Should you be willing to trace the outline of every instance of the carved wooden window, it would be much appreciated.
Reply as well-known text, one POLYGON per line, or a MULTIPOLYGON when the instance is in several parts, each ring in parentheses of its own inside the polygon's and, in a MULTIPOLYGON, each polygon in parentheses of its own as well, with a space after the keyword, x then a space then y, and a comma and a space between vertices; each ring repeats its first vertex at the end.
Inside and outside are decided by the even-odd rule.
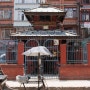
POLYGON ((40 21, 51 21, 51 17, 48 15, 46 16, 40 16, 40 21))

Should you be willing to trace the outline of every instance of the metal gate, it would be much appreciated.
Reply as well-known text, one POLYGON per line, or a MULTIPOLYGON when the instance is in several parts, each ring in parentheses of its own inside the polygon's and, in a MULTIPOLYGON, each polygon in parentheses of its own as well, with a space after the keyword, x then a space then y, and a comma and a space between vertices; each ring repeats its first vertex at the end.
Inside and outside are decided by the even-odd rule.
MULTIPOLYGON (((58 76, 58 68, 59 56, 58 51, 59 53, 58 46, 56 45, 54 45, 54 43, 53 39, 39 40, 41 39, 37 40, 35 39, 31 39, 27 41, 25 45, 25 51, 35 46, 42 45, 48 48, 51 53, 53 53, 53 56, 52 57, 48 56, 41 56, 42 62, 42 70, 41 68, 42 71, 41 72, 44 77, 49 78, 57 78, 58 76)), ((25 56, 25 73, 31 75, 32 77, 35 76, 33 77, 37 76, 38 72, 38 63, 37 62, 38 58, 36 57, 30 56, 26 57, 28 56, 25 56)))

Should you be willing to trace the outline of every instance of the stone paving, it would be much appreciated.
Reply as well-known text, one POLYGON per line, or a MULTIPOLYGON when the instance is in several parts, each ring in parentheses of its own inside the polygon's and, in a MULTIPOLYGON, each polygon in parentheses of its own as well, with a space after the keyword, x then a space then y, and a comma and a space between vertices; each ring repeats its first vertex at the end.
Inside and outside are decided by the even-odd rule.
MULTIPOLYGON (((46 88, 42 88, 42 90, 46 90, 44 89, 51 90, 90 90, 90 80, 62 80, 53 79, 49 80, 46 80, 44 81, 46 88)), ((7 90, 37 90, 38 88, 38 83, 35 81, 30 81, 27 83, 25 83, 25 89, 24 86, 19 83, 20 82, 14 81, 8 81, 7 79, 6 84, 6 85, 9 89, 7 90)))

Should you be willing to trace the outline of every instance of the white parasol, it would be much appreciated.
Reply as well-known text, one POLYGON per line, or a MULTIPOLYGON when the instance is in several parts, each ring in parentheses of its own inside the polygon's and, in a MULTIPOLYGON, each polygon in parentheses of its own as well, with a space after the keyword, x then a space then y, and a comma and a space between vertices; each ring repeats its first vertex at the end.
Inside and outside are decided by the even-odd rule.
POLYGON ((40 56, 45 55, 46 56, 50 56, 48 55, 52 56, 51 52, 44 46, 36 46, 38 47, 33 47, 30 49, 24 52, 23 51, 23 55, 30 56, 38 56, 38 88, 39 90, 39 85, 40 77, 41 71, 40 73, 41 60, 40 56))
POLYGON ((30 49, 24 52, 23 55, 30 56, 38 56, 39 53, 41 55, 39 56, 44 55, 48 55, 52 56, 52 55, 48 49, 44 46, 36 46, 38 47, 33 47, 30 49))

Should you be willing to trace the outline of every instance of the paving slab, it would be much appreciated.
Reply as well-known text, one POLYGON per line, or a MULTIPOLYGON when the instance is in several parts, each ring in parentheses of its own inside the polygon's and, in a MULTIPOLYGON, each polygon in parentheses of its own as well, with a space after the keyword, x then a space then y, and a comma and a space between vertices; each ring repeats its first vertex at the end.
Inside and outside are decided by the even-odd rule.
MULTIPOLYGON (((46 88, 43 89, 43 90, 47 89, 52 90, 90 90, 90 80, 64 80, 52 79, 54 80, 51 79, 49 80, 44 80, 44 81, 46 88)), ((35 81, 33 80, 32 82, 32 80, 27 83, 24 84, 25 85, 25 89, 22 83, 22 86, 21 83, 17 82, 18 81, 7 80, 6 82, 6 86, 9 88, 15 90, 13 89, 18 90, 25 90, 26 87, 26 90, 37 90, 38 88, 38 83, 35 79, 35 81)), ((40 85, 41 87, 41 84, 40 85)))

